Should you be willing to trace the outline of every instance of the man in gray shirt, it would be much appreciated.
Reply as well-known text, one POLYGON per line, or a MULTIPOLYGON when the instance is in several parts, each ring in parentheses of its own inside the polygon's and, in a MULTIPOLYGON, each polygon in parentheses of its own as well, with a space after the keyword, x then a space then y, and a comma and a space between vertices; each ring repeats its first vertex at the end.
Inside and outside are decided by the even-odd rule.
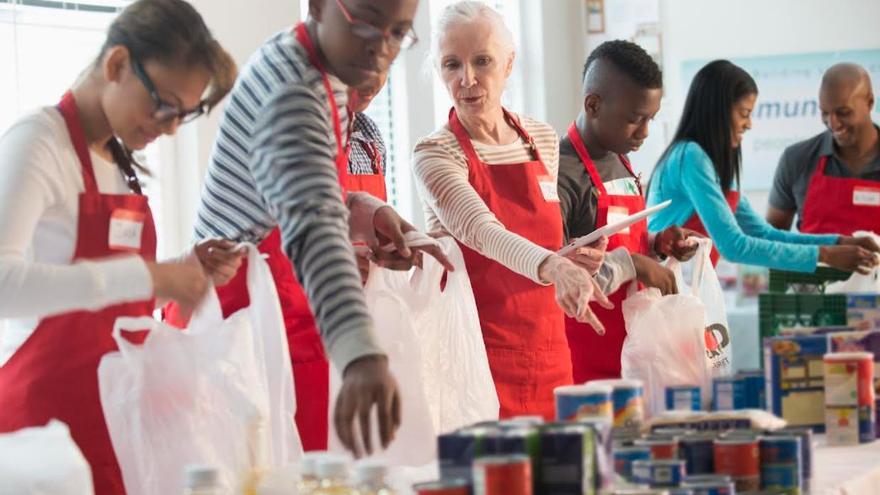
POLYGON ((780 159, 769 200, 767 219, 770 224, 779 229, 789 230, 797 213, 799 231, 813 233, 834 233, 850 235, 857 230, 868 230, 880 233, 880 129, 870 120, 875 101, 868 72, 858 65, 843 63, 831 67, 823 76, 819 99, 823 122, 827 128, 824 132, 788 147, 780 159))

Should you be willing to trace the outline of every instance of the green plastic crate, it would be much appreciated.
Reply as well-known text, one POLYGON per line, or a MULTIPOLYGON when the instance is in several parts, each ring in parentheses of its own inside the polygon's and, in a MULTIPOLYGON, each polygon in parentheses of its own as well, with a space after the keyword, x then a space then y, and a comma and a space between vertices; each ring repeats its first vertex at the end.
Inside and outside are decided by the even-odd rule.
POLYGON ((850 277, 851 273, 828 267, 817 267, 816 271, 812 273, 795 272, 779 270, 769 270, 769 291, 772 293, 786 293, 792 285, 813 285, 819 288, 818 292, 823 293, 828 283, 838 281, 842 281, 846 280, 850 277))
POLYGON ((831 295, 817 294, 777 294, 769 293, 759 295, 759 326, 761 339, 778 335, 781 328, 800 326, 826 326, 847 325, 847 302, 846 295, 840 294, 831 295))

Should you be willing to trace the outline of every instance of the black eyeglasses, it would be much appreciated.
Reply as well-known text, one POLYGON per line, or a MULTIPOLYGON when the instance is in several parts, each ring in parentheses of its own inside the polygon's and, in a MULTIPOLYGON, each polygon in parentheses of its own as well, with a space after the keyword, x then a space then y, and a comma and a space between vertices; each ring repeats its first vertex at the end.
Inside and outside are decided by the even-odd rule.
POLYGON ((135 75, 142 83, 147 90, 155 106, 152 116, 156 120, 163 124, 171 122, 173 120, 179 120, 180 124, 191 122, 206 113, 207 103, 202 100, 194 109, 184 109, 181 105, 165 101, 160 97, 154 84, 145 71, 140 63, 134 57, 130 58, 132 70, 135 75))
POLYGON ((391 48, 405 50, 413 46, 419 40, 412 26, 406 31, 396 31, 389 29, 381 29, 366 22, 353 17, 348 9, 341 0, 335 0, 351 27, 353 34, 367 42, 375 42, 381 40, 387 42, 391 48))

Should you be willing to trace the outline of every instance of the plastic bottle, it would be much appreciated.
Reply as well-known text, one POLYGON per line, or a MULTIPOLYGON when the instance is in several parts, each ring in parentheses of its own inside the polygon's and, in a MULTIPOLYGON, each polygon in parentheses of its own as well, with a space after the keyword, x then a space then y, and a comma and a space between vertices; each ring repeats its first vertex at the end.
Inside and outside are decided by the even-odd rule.
POLYGON ((185 468, 184 484, 185 482, 184 495, 226 495, 227 493, 220 479, 220 474, 218 469, 212 466, 206 465, 190 465, 185 468))
POLYGON ((395 495, 394 490, 386 483, 386 479, 388 472, 388 467, 386 463, 378 460, 365 460, 357 463, 355 467, 355 493, 358 495, 395 495))
POLYGON ((308 452, 304 454, 299 466, 300 470, 300 479, 298 483, 298 493, 301 495, 311 495, 319 486, 319 479, 317 475, 317 464, 320 459, 329 455, 327 452, 308 452))
POLYGON ((319 480, 319 486, 312 493, 312 495, 354 495, 355 493, 348 483, 348 459, 342 456, 329 454, 318 458, 316 465, 316 473, 319 480))

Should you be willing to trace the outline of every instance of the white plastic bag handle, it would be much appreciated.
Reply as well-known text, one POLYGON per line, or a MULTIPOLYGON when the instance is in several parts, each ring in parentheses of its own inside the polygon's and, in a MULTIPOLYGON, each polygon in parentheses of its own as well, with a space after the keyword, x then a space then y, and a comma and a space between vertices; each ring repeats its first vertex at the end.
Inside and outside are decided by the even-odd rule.
MULTIPOLYGON (((120 353, 127 362, 136 359, 134 354, 137 348, 144 344, 135 344, 122 337, 122 331, 138 331, 147 330, 147 340, 156 327, 157 321, 152 317, 144 316, 142 317, 119 317, 115 320, 112 332, 112 337, 116 342, 120 353)), ((144 343, 147 343, 145 338, 144 343)))
MULTIPOLYGON (((704 270, 706 269, 707 263, 711 265, 711 255, 713 244, 712 240, 707 237, 691 237, 697 242, 699 246, 695 255, 692 260, 694 268, 692 272, 691 281, 688 287, 692 293, 698 293, 701 288, 704 270)), ((673 257, 669 257, 667 264, 667 268, 671 270, 676 275, 676 279, 683 281, 683 276, 681 267, 683 263, 673 257)), ((679 286, 679 292, 681 293, 683 288, 679 286)))

